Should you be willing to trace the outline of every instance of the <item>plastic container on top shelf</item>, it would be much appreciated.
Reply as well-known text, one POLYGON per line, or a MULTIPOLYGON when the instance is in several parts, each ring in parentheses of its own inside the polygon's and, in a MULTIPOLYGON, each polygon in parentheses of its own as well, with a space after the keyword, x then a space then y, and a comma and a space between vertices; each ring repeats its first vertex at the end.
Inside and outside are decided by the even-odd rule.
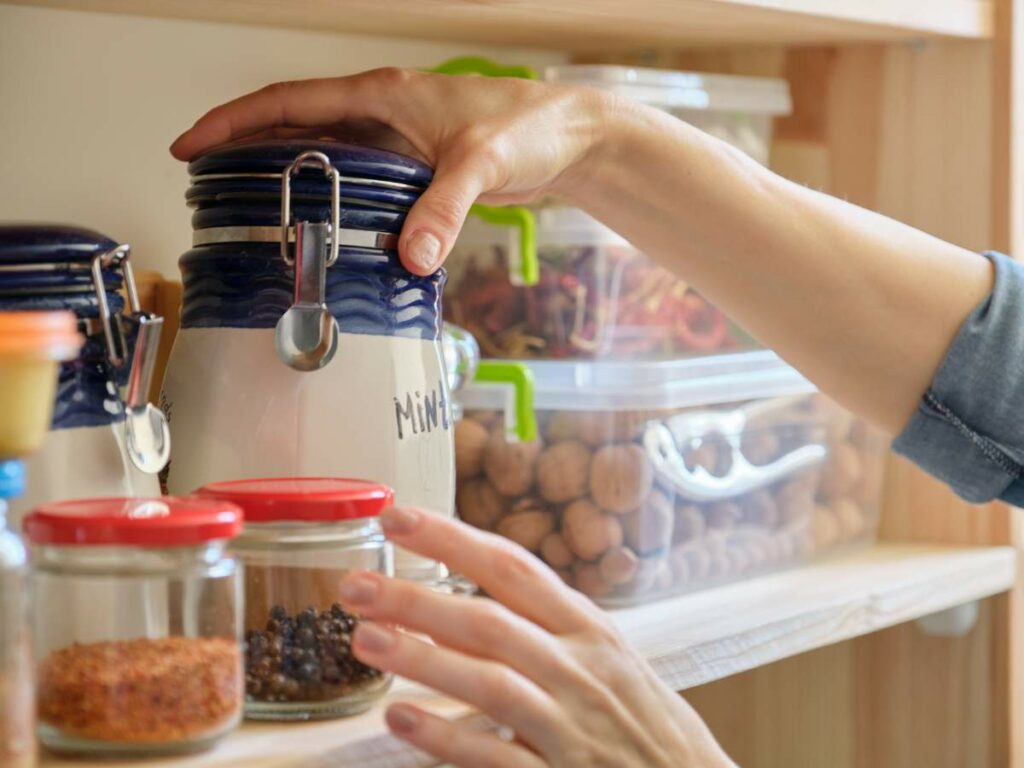
POLYGON ((57 502, 35 508, 25 519, 24 528, 32 550, 32 580, 35 603, 34 639, 38 669, 39 735, 44 746, 61 752, 86 755, 151 756, 192 752, 209 747, 235 727, 241 718, 244 689, 240 640, 241 572, 225 547, 241 528, 241 510, 227 502, 209 499, 164 497, 145 499, 112 498, 57 502))
POLYGON ((457 512, 464 520, 512 539, 541 556, 571 584, 605 605, 630 604, 719 584, 801 562, 843 546, 870 542, 876 533, 883 468, 884 442, 879 435, 814 391, 814 387, 769 351, 755 351, 708 358, 635 364, 612 363, 530 362, 535 381, 535 403, 540 438, 526 444, 509 437, 500 419, 505 405, 496 390, 471 386, 459 396, 467 414, 456 436, 457 512))
MULTIPOLYGON (((25 225, 0 225, 0 311, 16 313, 18 326, 0 340, 0 385, 5 392, 31 371, 5 352, 17 336, 28 333, 27 328, 52 321, 60 339, 68 335, 67 320, 45 321, 46 311, 68 311, 86 341, 82 346, 73 325, 70 336, 75 345, 49 359, 62 361, 57 376, 39 385, 33 399, 48 395, 47 414, 52 410, 48 434, 39 451, 27 458, 28 484, 25 495, 11 505, 15 524, 27 508, 49 501, 94 496, 147 496, 159 493, 158 473, 170 452, 164 415, 146 401, 163 319, 140 310, 132 272, 129 247, 93 231, 68 225, 25 225), (18 373, 18 377, 4 375, 6 369, 18 373)), ((39 442, 25 419, 33 412, 28 401, 24 410, 15 410, 14 430, 31 443, 39 442)), ((48 363, 36 362, 35 375, 49 377, 48 363)), ((0 417, 0 444, 7 429, 9 415, 0 417)))
POLYGON ((509 254, 515 251, 507 239, 515 233, 470 219, 457 243, 455 256, 449 260, 450 280, 446 302, 447 317, 470 331, 477 339, 485 357, 535 359, 658 359, 711 354, 757 346, 753 340, 683 281, 658 266, 614 232, 580 210, 569 208, 545 208, 535 212, 539 279, 535 285, 517 286, 509 282, 509 254))

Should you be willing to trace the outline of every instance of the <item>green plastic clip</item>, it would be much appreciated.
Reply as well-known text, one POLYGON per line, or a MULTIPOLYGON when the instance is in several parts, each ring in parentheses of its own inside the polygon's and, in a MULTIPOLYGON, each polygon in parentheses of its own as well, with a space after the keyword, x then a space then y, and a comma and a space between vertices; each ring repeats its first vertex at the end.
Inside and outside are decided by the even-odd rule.
POLYGON ((521 442, 531 442, 537 438, 537 425, 534 408, 534 378, 528 367, 520 363, 501 361, 484 360, 479 363, 473 383, 486 384, 509 384, 514 390, 515 434, 521 442))
POLYGON ((470 208, 470 213, 490 225, 517 230, 518 247, 509 253, 509 278, 514 285, 525 286, 535 285, 539 280, 539 266, 536 241, 536 223, 534 215, 529 209, 520 206, 500 207, 475 204, 470 208))
POLYGON ((450 59, 435 67, 427 70, 438 74, 455 75, 464 75, 473 74, 491 77, 508 77, 532 80, 538 80, 537 72, 529 67, 517 65, 504 66, 484 57, 474 56, 466 56, 450 59))

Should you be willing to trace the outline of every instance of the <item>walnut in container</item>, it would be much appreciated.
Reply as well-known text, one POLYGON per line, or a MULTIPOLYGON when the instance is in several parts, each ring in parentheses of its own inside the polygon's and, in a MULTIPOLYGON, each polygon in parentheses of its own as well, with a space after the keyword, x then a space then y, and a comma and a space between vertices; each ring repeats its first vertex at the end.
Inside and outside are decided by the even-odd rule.
POLYGON ((457 475, 457 512, 466 522, 503 535, 535 553, 569 583, 604 605, 629 604, 702 588, 796 564, 846 547, 870 542, 876 531, 884 448, 883 438, 813 391, 806 381, 770 353, 756 352, 715 360, 619 365, 600 363, 530 363, 536 383, 535 399, 540 435, 533 443, 517 443, 506 434, 500 401, 482 387, 469 387, 463 394, 467 425, 464 463, 482 470, 457 475))

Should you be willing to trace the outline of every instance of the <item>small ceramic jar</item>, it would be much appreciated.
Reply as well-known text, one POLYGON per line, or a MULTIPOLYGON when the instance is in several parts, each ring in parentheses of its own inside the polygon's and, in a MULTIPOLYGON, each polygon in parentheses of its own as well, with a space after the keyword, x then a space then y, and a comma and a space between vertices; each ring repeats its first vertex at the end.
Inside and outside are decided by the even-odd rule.
POLYGON ((351 652, 351 638, 358 619, 343 609, 338 589, 345 574, 351 571, 374 571, 390 575, 393 571, 391 545, 386 541, 377 518, 381 511, 392 503, 392 490, 376 483, 353 480, 314 478, 288 478, 213 483, 197 491, 200 496, 228 500, 244 510, 245 530, 232 546, 245 567, 246 715, 252 719, 299 720, 327 718, 361 713, 384 694, 392 677, 358 661, 351 652))

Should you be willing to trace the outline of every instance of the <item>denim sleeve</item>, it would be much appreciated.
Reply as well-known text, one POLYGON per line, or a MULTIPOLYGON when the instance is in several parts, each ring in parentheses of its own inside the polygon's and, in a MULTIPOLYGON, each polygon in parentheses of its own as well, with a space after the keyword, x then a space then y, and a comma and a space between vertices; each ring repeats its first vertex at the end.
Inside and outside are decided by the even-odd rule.
POLYGON ((952 487, 957 494, 971 503, 985 502, 995 498, 1024 506, 1024 266, 1001 254, 986 253, 996 269, 994 292, 973 311, 960 329, 930 387, 905 430, 895 440, 892 448, 952 487))

